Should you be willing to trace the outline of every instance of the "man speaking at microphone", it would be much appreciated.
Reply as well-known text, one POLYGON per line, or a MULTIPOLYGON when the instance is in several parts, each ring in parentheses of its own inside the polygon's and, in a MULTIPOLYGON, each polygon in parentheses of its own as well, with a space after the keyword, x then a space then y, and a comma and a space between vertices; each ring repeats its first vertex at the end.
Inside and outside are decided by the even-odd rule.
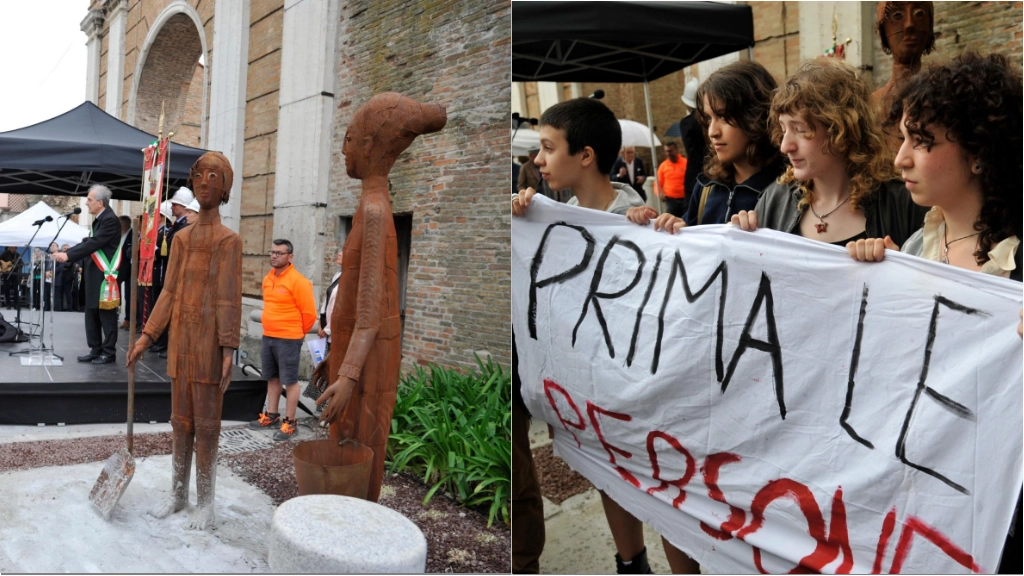
POLYGON ((109 207, 111 192, 106 186, 94 185, 89 190, 86 202, 88 210, 94 217, 89 236, 76 246, 55 254, 54 259, 60 263, 72 262, 86 258, 90 259, 84 266, 83 280, 86 294, 85 311, 85 322, 87 341, 91 351, 87 354, 78 357, 78 361, 99 364, 112 363, 116 361, 117 320, 120 297, 117 278, 122 248, 121 226, 118 218, 109 207))

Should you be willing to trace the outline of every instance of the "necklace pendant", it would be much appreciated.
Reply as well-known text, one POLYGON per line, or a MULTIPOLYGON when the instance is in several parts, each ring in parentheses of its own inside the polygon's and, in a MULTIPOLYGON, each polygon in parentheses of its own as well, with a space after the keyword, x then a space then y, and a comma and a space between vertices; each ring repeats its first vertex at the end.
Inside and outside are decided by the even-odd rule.
POLYGON ((828 224, 827 222, 822 221, 822 222, 815 224, 814 225, 816 229, 817 233, 821 234, 822 233, 826 233, 828 224))

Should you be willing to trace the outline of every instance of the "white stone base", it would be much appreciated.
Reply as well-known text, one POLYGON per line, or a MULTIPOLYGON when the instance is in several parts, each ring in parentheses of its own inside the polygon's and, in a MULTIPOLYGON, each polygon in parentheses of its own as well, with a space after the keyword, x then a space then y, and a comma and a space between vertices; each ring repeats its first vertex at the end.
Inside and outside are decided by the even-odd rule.
POLYGON ((427 547, 423 534, 415 524, 399 513, 374 503, 351 497, 332 495, 308 495, 291 499, 280 506, 274 514, 269 545, 268 563, 272 572, 283 573, 421 573, 425 570, 427 547))

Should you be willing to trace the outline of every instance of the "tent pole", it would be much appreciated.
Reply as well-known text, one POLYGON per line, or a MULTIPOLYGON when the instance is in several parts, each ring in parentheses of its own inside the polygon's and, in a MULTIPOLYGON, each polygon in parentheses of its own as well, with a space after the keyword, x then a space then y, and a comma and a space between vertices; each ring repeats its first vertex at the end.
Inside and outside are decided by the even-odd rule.
POLYGON ((657 170, 659 165, 657 159, 657 154, 653 130, 653 124, 649 88, 649 82, 645 79, 643 84, 644 88, 645 102, 648 124, 650 140, 650 145, 652 157, 652 164, 649 177, 655 176, 655 185, 653 188, 655 192, 655 208, 659 214, 662 213, 661 199, 658 193, 660 189, 657 182, 657 170))

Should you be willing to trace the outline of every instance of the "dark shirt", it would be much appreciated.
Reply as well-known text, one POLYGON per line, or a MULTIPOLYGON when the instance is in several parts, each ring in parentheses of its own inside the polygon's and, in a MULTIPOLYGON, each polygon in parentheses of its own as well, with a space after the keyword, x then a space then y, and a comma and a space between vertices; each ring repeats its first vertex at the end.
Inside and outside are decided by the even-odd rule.
POLYGON ((753 210, 765 188, 771 185, 784 172, 784 164, 779 160, 753 175, 743 182, 731 185, 727 183, 707 178, 704 174, 700 174, 692 191, 687 211, 684 218, 688 226, 697 225, 700 201, 704 187, 712 186, 705 203, 703 217, 699 224, 719 224, 728 223, 732 215, 744 210, 753 210))

